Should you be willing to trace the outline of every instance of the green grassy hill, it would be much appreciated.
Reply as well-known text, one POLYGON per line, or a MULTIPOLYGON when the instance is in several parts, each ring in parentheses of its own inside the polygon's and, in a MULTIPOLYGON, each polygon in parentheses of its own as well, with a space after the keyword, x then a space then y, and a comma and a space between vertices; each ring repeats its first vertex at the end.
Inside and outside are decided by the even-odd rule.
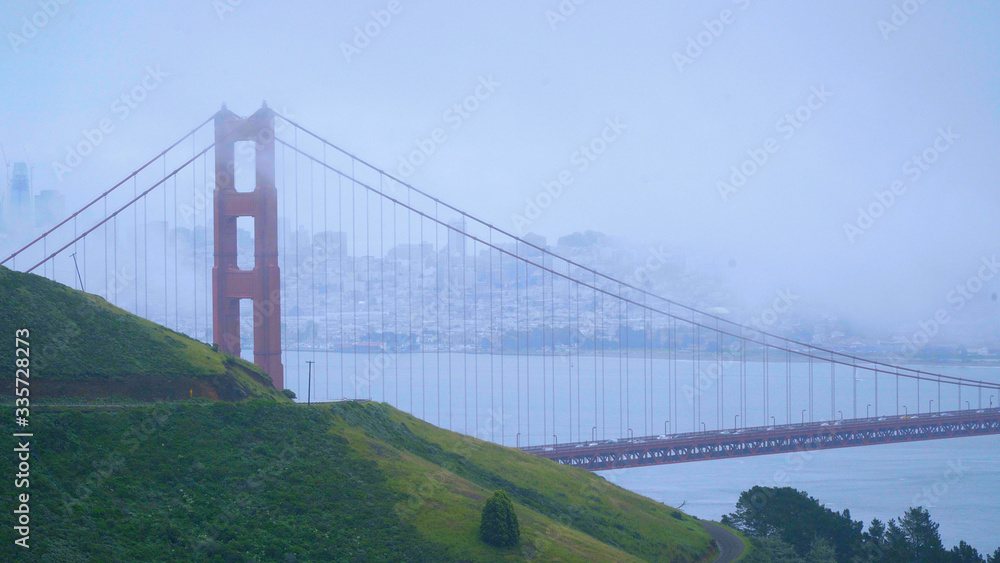
MULTIPOLYGON (((0 266, 0 334, 12 339, 15 330, 26 328, 30 331, 32 396, 52 398, 59 397, 93 398, 119 395, 142 400, 201 397, 235 400, 251 397, 267 397, 284 400, 273 388, 269 376, 253 364, 214 350, 209 346, 115 307, 100 297, 78 291, 40 276, 18 272, 0 266)), ((0 347, 0 365, 14 365, 14 345, 0 347)), ((14 378, 4 378, 0 393, 10 395, 14 378)))
MULTIPOLYGON (((344 403, 308 406, 249 400, 243 403, 169 404, 99 412, 65 407, 37 409, 32 415, 32 547, 29 559, 55 561, 343 561, 710 561, 712 546, 698 521, 671 508, 615 486, 597 475, 437 428, 380 403, 344 403), (494 489, 505 489, 514 501, 522 532, 521 546, 505 550, 490 548, 478 540, 479 513, 494 489)), ((0 510, 12 513, 13 489, 0 500, 0 510)), ((13 531, 7 526, 5 540, 11 545, 13 531)), ((5 431, 16 431, 4 416, 5 431)))
MULTIPOLYGON (((41 278, 0 268, 0 332, 12 339, 16 328, 31 331, 31 411, 29 428, 15 427, 9 377, 0 392, 11 411, 0 419, 0 429, 9 433, 31 431, 30 489, 15 489, 11 478, 0 496, 0 511, 12 516, 16 493, 30 493, 31 551, 17 551, 17 560, 56 561, 641 561, 711 561, 714 552, 708 535, 695 518, 615 486, 597 475, 434 427, 384 404, 351 402, 309 406, 292 403, 271 388, 269 378, 252 365, 117 308, 98 298, 41 278), (495 489, 503 489, 512 497, 522 533, 520 546, 502 551, 487 546, 477 537, 481 508, 495 489), (130 398, 132 406, 74 406, 65 402, 115 395, 130 398), (141 403, 153 399, 187 399, 193 394, 203 400, 141 403)), ((0 362, 13 366, 13 346, 0 348, 0 362)), ((4 541, 13 550, 13 526, 5 526, 4 541)))

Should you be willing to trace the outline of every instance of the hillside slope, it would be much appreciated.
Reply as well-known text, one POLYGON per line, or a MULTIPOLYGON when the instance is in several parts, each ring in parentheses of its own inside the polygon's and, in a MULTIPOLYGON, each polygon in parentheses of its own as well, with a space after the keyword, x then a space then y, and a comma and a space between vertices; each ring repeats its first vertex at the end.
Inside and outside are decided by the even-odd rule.
MULTIPOLYGON (((384 404, 339 403, 332 406, 333 412, 347 423, 346 435, 358 449, 385 469, 393 483, 416 492, 416 499, 408 501, 405 513, 418 529, 442 542, 446 541, 472 553, 479 552, 474 527, 462 523, 477 523, 481 504, 492 490, 503 489, 526 511, 542 515, 546 520, 564 525, 641 559, 660 561, 693 561, 707 553, 710 538, 698 521, 666 506, 620 488, 585 470, 558 465, 534 455, 441 429, 384 404), (447 484, 455 480, 471 484, 464 498, 448 498, 447 484), (402 453, 397 457, 389 455, 379 443, 389 444, 402 453), (442 512, 438 503, 449 508, 442 512)), ((555 547, 559 542, 549 535, 543 534, 523 547, 527 556, 540 546, 555 547)))
MULTIPOLYGON (((232 400, 254 397, 284 398, 273 389, 269 376, 253 364, 214 350, 209 346, 113 306, 100 297, 75 290, 37 275, 18 272, 0 266, 0 334, 12 337, 17 329, 28 329, 30 333, 32 396, 39 398, 73 397, 92 398, 118 395, 143 400, 201 397, 232 400)), ((14 346, 2 346, 0 350, 0 365, 13 365, 14 346)), ((0 393, 10 394, 13 378, 5 378, 0 393)))
MULTIPOLYGON (((162 561, 185 560, 240 561, 522 561, 712 561, 710 539, 698 521, 673 509, 624 490, 593 474, 439 429, 382 404, 291 405, 266 400, 240 403, 168 404, 97 413, 71 408, 39 409, 32 414, 32 559, 68 561, 162 561), (512 496, 522 529, 521 546, 499 551, 481 544, 476 533, 484 499, 500 487, 512 496)), ((10 514, 13 493, 0 498, 0 509, 10 514)), ((16 431, 4 416, 4 430, 16 431)), ((4 540, 12 541, 10 526, 4 540)))

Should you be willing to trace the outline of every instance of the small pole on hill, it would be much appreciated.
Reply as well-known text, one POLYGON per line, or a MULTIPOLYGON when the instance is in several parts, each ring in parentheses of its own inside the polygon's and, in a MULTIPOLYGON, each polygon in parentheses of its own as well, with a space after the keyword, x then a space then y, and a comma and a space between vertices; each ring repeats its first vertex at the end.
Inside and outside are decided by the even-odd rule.
POLYGON ((308 365, 308 369, 307 392, 307 404, 311 404, 311 377, 312 365, 315 361, 307 360, 306 362, 308 365))
POLYGON ((76 258, 76 254, 75 252, 71 254, 72 259, 73 257, 74 264, 78 278, 81 287, 81 291, 85 291, 83 282, 77 262, 76 258))

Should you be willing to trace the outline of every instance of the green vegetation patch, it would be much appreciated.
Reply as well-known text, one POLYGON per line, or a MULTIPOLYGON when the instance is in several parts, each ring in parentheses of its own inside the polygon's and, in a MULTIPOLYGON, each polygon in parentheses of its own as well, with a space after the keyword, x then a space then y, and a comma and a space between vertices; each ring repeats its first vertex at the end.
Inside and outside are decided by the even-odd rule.
POLYGON ((410 453, 471 482, 488 491, 504 490, 515 503, 529 508, 552 520, 642 559, 672 561, 696 561, 710 550, 710 539, 703 527, 692 518, 682 514, 681 520, 671 516, 671 508, 620 488, 587 471, 558 465, 536 456, 440 429, 383 404, 337 403, 330 408, 349 425, 365 430, 367 435, 410 453))
MULTIPOLYGON (((239 387, 238 395, 276 397, 267 374, 253 364, 214 350, 207 345, 115 307, 100 297, 75 290, 37 275, 23 273, 0 266, 0 333, 12 337, 16 329, 30 330, 31 374, 35 380, 71 382, 80 381, 122 382, 146 377, 164 379, 184 377, 204 380, 217 388, 239 387)), ((0 364, 14 365, 13 346, 0 347, 0 364)))
MULTIPOLYGON (((344 437, 328 431, 334 420, 327 411, 253 400, 247 403, 145 407, 109 412, 41 412, 31 415, 34 435, 31 484, 31 549, 20 554, 19 560, 56 561, 322 561, 343 560, 358 561, 449 560, 448 556, 398 517, 392 507, 405 498, 387 486, 386 477, 377 464, 359 455, 344 437)), ((11 514, 13 495, 3 495, 0 509, 11 514)), ((8 526, 4 541, 13 542, 8 526)))

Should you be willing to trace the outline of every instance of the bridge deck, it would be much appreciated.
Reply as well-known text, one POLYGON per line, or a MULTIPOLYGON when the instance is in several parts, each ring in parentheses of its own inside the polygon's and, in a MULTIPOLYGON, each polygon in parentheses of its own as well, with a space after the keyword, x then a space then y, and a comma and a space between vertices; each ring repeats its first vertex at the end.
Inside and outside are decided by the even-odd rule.
POLYGON ((663 436, 636 437, 631 439, 596 441, 527 447, 523 450, 561 463, 593 470, 600 470, 815 450, 996 434, 1000 434, 1000 408, 844 420, 691 433, 663 436))

